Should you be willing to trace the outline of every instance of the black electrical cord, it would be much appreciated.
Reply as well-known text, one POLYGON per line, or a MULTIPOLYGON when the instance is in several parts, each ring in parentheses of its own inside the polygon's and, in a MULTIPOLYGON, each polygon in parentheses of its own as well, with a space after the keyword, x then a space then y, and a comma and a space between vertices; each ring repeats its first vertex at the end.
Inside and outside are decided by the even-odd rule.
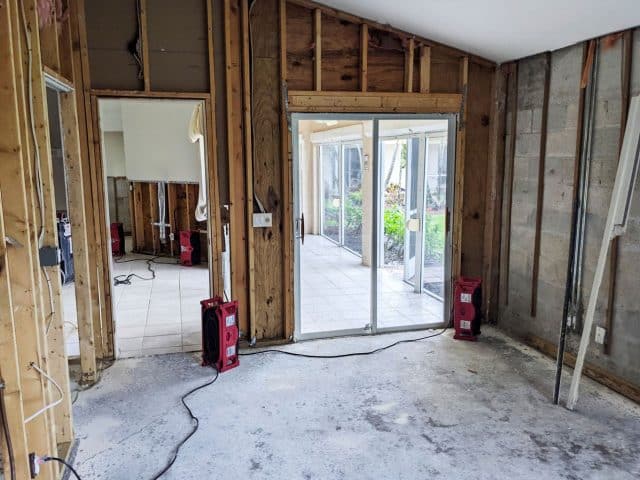
POLYGON ((159 264, 174 264, 174 262, 158 262, 157 259, 165 257, 156 256, 148 259, 146 258, 140 258, 124 260, 114 260, 115 263, 126 263, 140 261, 145 261, 147 264, 147 268, 151 274, 151 277, 143 277, 137 274, 119 275, 114 277, 114 286, 123 285, 132 285, 132 278, 137 278, 144 281, 151 281, 156 278, 156 274, 155 270, 151 266, 152 263, 159 264))
POLYGON ((240 356, 249 356, 267 353, 277 353, 291 356, 308 358, 329 359, 352 357, 371 355, 394 347, 401 344, 416 342, 441 335, 450 327, 446 327, 437 333, 417 338, 399 340, 391 344, 377 348, 373 350, 362 352, 356 352, 343 354, 327 355, 317 355, 298 353, 277 349, 269 349, 252 352, 239 353, 240 356))
POLYGON ((216 367, 216 375, 212 379, 201 385, 192 389, 181 397, 181 402, 189 414, 193 423, 192 429, 179 443, 174 450, 172 458, 170 460, 160 472, 153 477, 153 480, 157 480, 161 477, 172 467, 176 460, 182 446, 195 434, 199 427, 199 419, 193 413, 191 409, 186 402, 186 398, 196 392, 213 384, 218 379, 219 373, 216 367))
POLYGON ((5 383, 0 378, 0 421, 5 440, 8 453, 11 480, 17 480, 16 476, 15 459, 12 442, 10 434, 6 409, 5 398, 4 400, 5 383))
MULTIPOLYGON (((239 355, 244 356, 257 355, 267 353, 276 353, 298 357, 324 359, 330 359, 350 357, 370 355, 392 348, 401 344, 416 342, 441 335, 450 327, 446 327, 434 334, 416 338, 399 340, 391 344, 368 351, 343 354, 329 355, 314 355, 290 352, 277 349, 270 349, 247 353, 240 353, 239 355)), ((185 400, 192 394, 213 384, 218 379, 219 373, 216 367, 216 373, 213 379, 191 390, 181 397, 182 403, 188 412, 194 424, 192 429, 181 441, 175 449, 172 458, 160 472, 154 476, 152 480, 156 480, 163 476, 174 464, 181 448, 196 432, 199 427, 199 419, 195 416, 185 400)))
POLYGON ((54 461, 58 462, 64 465, 78 480, 82 480, 81 478, 74 468, 68 463, 64 460, 60 458, 56 457, 46 456, 41 459, 45 462, 54 461))

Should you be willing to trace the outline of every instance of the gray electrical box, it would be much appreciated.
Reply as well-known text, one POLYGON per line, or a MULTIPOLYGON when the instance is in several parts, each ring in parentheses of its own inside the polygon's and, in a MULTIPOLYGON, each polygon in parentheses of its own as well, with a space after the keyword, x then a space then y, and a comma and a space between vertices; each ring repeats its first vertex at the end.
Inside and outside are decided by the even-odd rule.
POLYGON ((40 265, 44 267, 55 266, 59 265, 61 261, 60 249, 55 246, 45 246, 40 248, 39 253, 40 265))

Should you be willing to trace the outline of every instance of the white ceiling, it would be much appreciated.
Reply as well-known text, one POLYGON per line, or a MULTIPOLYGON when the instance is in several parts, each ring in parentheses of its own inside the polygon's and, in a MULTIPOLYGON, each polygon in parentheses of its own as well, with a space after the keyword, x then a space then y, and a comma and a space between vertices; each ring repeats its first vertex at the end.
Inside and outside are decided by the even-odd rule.
POLYGON ((388 24, 405 31, 476 54, 499 63, 550 50, 558 49, 594 37, 640 25, 640 0, 432 0, 320 0, 322 3, 383 24, 388 24))

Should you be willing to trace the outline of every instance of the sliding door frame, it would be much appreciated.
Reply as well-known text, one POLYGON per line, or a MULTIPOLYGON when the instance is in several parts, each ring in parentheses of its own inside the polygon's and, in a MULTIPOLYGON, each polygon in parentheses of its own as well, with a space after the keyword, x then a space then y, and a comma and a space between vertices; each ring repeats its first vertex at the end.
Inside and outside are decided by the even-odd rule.
POLYGON ((454 201, 456 138, 458 114, 422 114, 400 113, 368 114, 364 113, 291 113, 291 127, 293 167, 293 194, 292 225, 301 229, 301 223, 298 219, 300 211, 300 169, 299 122, 303 120, 335 120, 372 121, 373 155, 369 162, 373 172, 372 199, 371 266, 371 294, 370 298, 371 306, 370 315, 371 321, 367 327, 318 332, 302 333, 301 284, 301 247, 300 236, 302 232, 294 231, 294 341, 299 341, 344 336, 367 335, 441 327, 448 324, 451 305, 452 278, 451 273, 453 258, 453 221, 455 208, 454 201), (380 234, 381 224, 380 218, 383 206, 382 189, 382 167, 380 159, 380 120, 447 120, 447 191, 446 240, 445 245, 446 255, 444 279, 445 297, 443 303, 443 321, 435 324, 420 324, 395 327, 378 327, 380 312, 379 277, 378 273, 379 265, 380 234))

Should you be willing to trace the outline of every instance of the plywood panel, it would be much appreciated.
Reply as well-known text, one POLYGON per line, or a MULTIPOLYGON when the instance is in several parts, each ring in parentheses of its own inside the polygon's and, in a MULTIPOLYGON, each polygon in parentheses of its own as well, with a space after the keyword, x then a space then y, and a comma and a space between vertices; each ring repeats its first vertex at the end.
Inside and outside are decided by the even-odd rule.
POLYGON ((287 81, 289 89, 302 90, 313 90, 313 11, 309 9, 293 4, 287 4, 287 19, 286 23, 287 33, 287 81))
POLYGON ((322 14, 322 89, 332 91, 359 91, 360 47, 360 25, 322 14))
POLYGON ((460 73, 460 58, 446 53, 440 48, 435 47, 431 49, 431 70, 430 91, 433 93, 446 93, 459 92, 459 86, 461 82, 460 73))
POLYGON ((205 0, 182 0, 178 2, 171 0, 154 0, 147 3, 147 33, 149 41, 149 60, 151 88, 155 91, 182 91, 205 92, 209 91, 207 24, 206 5, 205 0))
POLYGON ((254 320, 258 339, 269 339, 282 338, 284 333, 283 314, 283 279, 282 250, 283 246, 282 227, 283 222, 282 161, 280 138, 280 67, 278 0, 263 0, 254 7, 250 20, 252 28, 256 34, 269 39, 264 43, 270 47, 264 50, 261 58, 254 58, 256 78, 254 82, 255 98, 253 106, 254 150, 254 191, 264 205, 267 212, 273 213, 273 228, 254 229, 255 239, 255 294, 256 316, 254 320), (273 259, 269 263, 259 259, 273 259))
POLYGON ((491 93, 493 70, 470 63, 469 70, 466 124, 466 143, 464 177, 464 192, 462 238, 462 275, 469 276, 481 276, 483 272, 483 242, 485 221, 486 181, 489 147, 491 103, 491 93))
POLYGON ((107 88, 129 90, 141 89, 143 84, 142 79, 138 77, 138 65, 129 50, 135 47, 135 40, 138 34, 137 13, 136 0, 113 0, 108 2, 92 1, 84 1, 85 13, 91 84, 92 88, 107 88))
POLYGON ((388 32, 369 28, 369 35, 368 64, 368 90, 374 92, 402 92, 404 89, 404 78, 405 50, 401 39, 397 36, 388 32))

